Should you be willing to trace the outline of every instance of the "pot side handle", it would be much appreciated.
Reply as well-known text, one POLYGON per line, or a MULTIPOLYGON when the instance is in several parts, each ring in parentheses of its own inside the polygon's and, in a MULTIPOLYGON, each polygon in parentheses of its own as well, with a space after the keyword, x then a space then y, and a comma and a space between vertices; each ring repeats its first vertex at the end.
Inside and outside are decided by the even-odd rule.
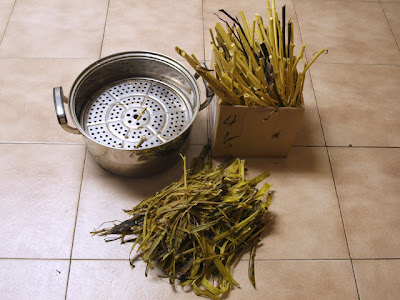
POLYGON ((55 108, 56 113, 58 121, 61 127, 68 132, 76 134, 80 134, 79 130, 67 124, 67 119, 65 111, 63 102, 67 103, 68 99, 63 95, 62 87, 56 87, 54 88, 53 89, 53 96, 55 108))
MULTIPOLYGON (((205 86, 206 92, 206 99, 200 106, 199 111, 200 111, 207 107, 211 102, 215 94, 214 93, 211 88, 210 88, 208 83, 203 78, 203 82, 205 86)), ((201 76, 197 73, 196 72, 194 76, 197 79, 201 76)), ((200 64, 205 68, 207 68, 206 64, 204 62, 200 64)))

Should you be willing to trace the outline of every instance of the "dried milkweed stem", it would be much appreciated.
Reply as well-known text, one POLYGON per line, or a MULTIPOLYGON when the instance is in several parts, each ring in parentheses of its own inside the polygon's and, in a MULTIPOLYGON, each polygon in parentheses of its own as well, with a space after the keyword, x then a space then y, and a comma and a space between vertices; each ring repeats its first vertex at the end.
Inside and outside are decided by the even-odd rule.
MULTIPOLYGON (((133 242, 131 252, 137 248, 141 258, 147 265, 145 275, 155 262, 164 273, 163 277, 169 278, 171 285, 177 281, 183 286, 191 286, 196 295, 217 299, 238 284, 233 277, 233 271, 241 257, 246 245, 253 246, 249 261, 249 279, 255 286, 255 274, 254 270, 255 248, 260 240, 260 234, 267 227, 269 218, 267 212, 271 199, 271 194, 267 194, 271 186, 265 182, 259 190, 255 187, 268 177, 269 173, 265 172, 252 179, 246 179, 244 161, 239 159, 226 161, 213 169, 210 162, 204 161, 210 147, 206 146, 192 164, 189 170, 186 166, 186 159, 183 155, 184 174, 180 180, 172 183, 129 210, 130 219, 110 228, 96 229, 91 234, 106 236, 107 241, 116 240, 119 236, 123 242, 133 242), (135 238, 123 239, 131 236, 135 238)), ((134 259, 130 259, 130 264, 133 265, 134 259)))

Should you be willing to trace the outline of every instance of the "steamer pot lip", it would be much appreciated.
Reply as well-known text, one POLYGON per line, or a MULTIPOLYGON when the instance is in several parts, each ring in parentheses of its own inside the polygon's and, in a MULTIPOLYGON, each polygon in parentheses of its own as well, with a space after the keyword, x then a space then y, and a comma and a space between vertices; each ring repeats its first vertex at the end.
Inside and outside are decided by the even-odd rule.
POLYGON ((91 138, 84 130, 77 117, 74 110, 74 98, 78 89, 86 78, 93 72, 104 64, 114 61, 123 60, 127 58, 137 58, 155 60, 166 64, 182 73, 192 85, 194 96, 197 100, 193 112, 193 117, 180 134, 176 136, 171 140, 161 145, 167 145, 179 138, 190 129, 199 112, 201 98, 200 90, 197 81, 187 68, 182 63, 171 57, 160 53, 143 50, 139 50, 137 51, 128 51, 116 53, 102 58, 92 63, 81 72, 75 80, 70 91, 68 103, 69 112, 74 124, 83 136, 92 142, 111 150, 126 151, 137 153, 139 154, 144 151, 148 151, 160 147, 160 145, 139 150, 125 149, 108 147, 91 138))

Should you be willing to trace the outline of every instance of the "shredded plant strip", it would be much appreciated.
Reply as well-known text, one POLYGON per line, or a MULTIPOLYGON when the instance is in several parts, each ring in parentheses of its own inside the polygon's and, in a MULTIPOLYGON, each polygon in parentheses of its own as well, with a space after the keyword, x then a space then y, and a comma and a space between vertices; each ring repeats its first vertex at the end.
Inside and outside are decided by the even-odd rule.
MULTIPOLYGON (((210 159, 206 160, 210 146, 205 146, 198 157, 194 159, 190 169, 186 169, 186 158, 182 156, 184 167, 184 174, 180 180, 169 185, 129 211, 129 219, 111 228, 92 231, 94 235, 106 236, 110 240, 121 239, 122 243, 133 242, 130 257, 136 245, 141 258, 147 265, 146 271, 154 266, 161 268, 171 284, 178 282, 182 287, 190 286, 196 295, 217 299, 235 286, 240 287, 233 277, 233 271, 246 249, 250 251, 249 268, 249 279, 255 287, 254 263, 255 251, 262 232, 268 225, 269 218, 267 211, 271 201, 270 184, 265 183, 257 190, 256 185, 268 177, 269 173, 265 172, 252 179, 245 179, 244 159, 232 159, 224 162, 214 169, 210 159)), ((130 259, 131 266, 135 259, 130 259)))
POLYGON ((240 12, 240 21, 221 9, 220 11, 234 23, 231 27, 228 22, 220 18, 225 24, 225 28, 219 21, 215 27, 215 34, 210 30, 214 69, 210 70, 202 66, 194 54, 190 55, 178 47, 175 48, 176 52, 182 56, 209 84, 212 89, 219 98, 221 103, 225 105, 265 106, 282 107, 303 107, 304 103, 302 93, 304 85, 306 71, 322 53, 327 53, 327 49, 321 49, 308 64, 304 64, 304 70, 298 73, 297 66, 299 61, 303 59, 305 44, 303 44, 298 58, 294 54, 294 26, 291 20, 286 23, 286 6, 282 6, 282 23, 278 16, 276 9, 275 0, 266 0, 268 18, 264 21, 260 15, 256 15, 254 20, 249 25, 243 12, 240 12))

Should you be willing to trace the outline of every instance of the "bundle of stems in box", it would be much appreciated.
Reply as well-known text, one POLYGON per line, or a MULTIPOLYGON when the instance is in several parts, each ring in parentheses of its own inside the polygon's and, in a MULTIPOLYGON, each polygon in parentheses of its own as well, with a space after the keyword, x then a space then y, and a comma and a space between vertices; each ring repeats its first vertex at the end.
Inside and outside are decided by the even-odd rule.
POLYGON ((186 59, 189 63, 209 84, 219 98, 222 104, 254 106, 297 107, 304 107, 302 94, 306 72, 312 64, 326 49, 319 51, 309 63, 304 65, 304 70, 298 73, 297 66, 304 54, 305 44, 303 44, 298 58, 294 54, 294 27, 291 19, 287 23, 287 41, 286 37, 286 7, 282 6, 282 24, 278 17, 274 0, 272 0, 272 5, 267 1, 268 20, 266 24, 260 15, 256 15, 250 26, 247 21, 243 12, 240 12, 241 23, 223 10, 219 10, 234 22, 231 27, 226 21, 226 31, 220 22, 215 25, 215 35, 210 28, 214 65, 214 70, 210 70, 201 66, 194 54, 189 55, 177 46, 175 51, 186 59))

